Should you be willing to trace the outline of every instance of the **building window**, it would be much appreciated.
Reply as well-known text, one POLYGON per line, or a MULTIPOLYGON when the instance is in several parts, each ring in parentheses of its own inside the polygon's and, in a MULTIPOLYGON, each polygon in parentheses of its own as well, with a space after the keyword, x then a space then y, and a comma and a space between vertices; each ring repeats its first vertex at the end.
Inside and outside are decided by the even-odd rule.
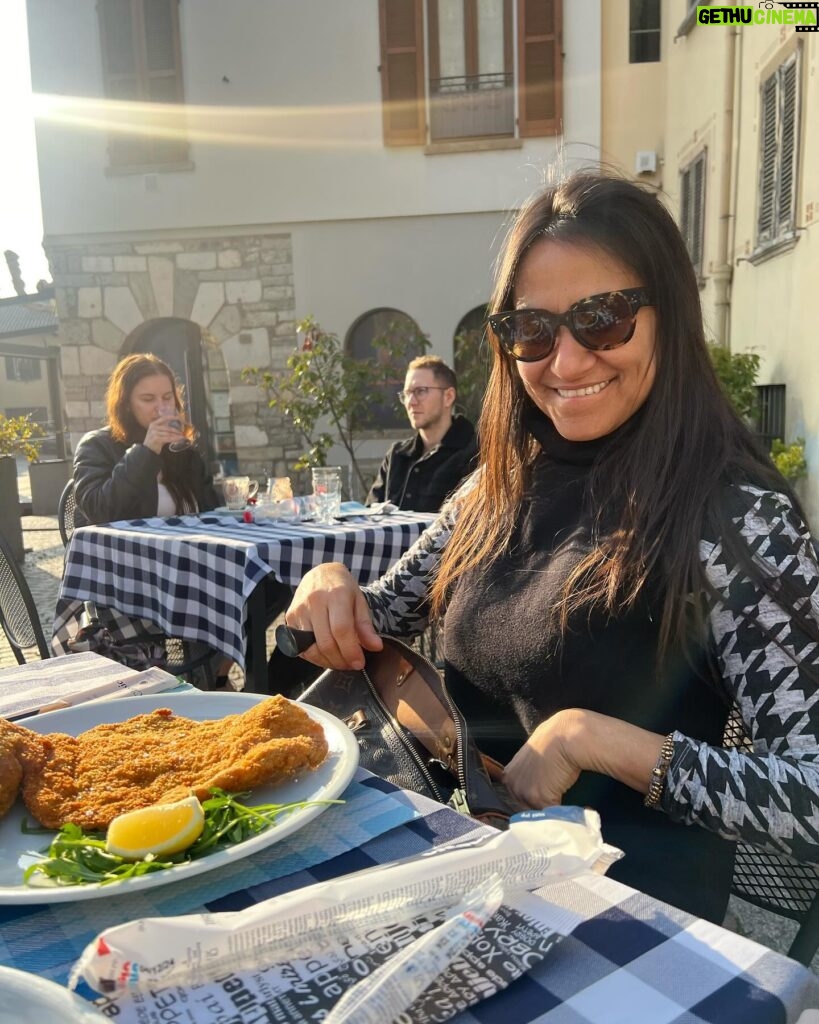
POLYGON ((702 278, 703 268, 704 217, 704 198, 706 159, 706 151, 702 151, 681 173, 681 230, 689 252, 697 278, 702 278))
POLYGON ((388 374, 388 381, 379 389, 381 393, 368 406, 366 426, 375 429, 398 429, 407 427, 407 417, 396 396, 396 392, 401 389, 406 373, 406 365, 412 358, 423 353, 425 340, 416 322, 407 314, 393 308, 380 308, 364 314, 356 320, 348 332, 345 341, 345 349, 355 359, 366 362, 378 361, 384 367, 391 361, 391 348, 401 352, 401 366, 396 365, 393 373, 388 374))
POLYGON ((34 357, 5 356, 6 379, 10 381, 22 382, 40 380, 42 375, 40 360, 34 357))
MULTIPOLYGON (((98 0, 97 5, 100 29, 105 95, 111 99, 138 104, 183 104, 183 93, 178 8, 178 0, 98 0)), ((140 106, 132 109, 123 109, 121 129, 133 126, 135 131, 117 130, 109 138, 109 157, 112 167, 156 166, 171 165, 188 161, 187 139, 177 136, 179 119, 163 113, 162 119, 152 115, 150 107, 140 106)))
POLYGON ((630 0, 629 45, 629 63, 659 62, 660 58, 661 25, 660 0, 630 0))
POLYGON ((798 146, 799 97, 798 79, 799 71, 799 51, 797 51, 763 82, 761 93, 759 204, 757 228, 757 247, 762 248, 792 236, 795 228, 798 146))
POLYGON ((773 440, 777 438, 784 441, 785 433, 785 409, 786 385, 782 384, 756 386, 758 399, 757 420, 757 434, 766 446, 766 450, 770 450, 773 440))
POLYGON ((562 107, 561 0, 379 0, 384 137, 386 145, 409 145, 480 138, 556 135, 562 130, 561 115, 562 107), (427 20, 429 67, 424 66, 424 15, 427 20), (517 66, 514 57, 515 19, 517 30, 517 66))
POLYGON ((482 305, 472 309, 462 317, 456 329, 453 339, 454 370, 457 376, 458 388, 457 406, 475 424, 481 413, 491 365, 491 351, 486 339, 487 305, 482 305))

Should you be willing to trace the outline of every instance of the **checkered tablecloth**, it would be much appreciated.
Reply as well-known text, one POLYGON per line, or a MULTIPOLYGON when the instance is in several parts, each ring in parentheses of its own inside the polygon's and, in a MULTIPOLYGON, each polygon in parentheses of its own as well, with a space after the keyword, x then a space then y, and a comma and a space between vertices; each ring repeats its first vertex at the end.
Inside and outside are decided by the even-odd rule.
MULTIPOLYGON (((803 1010, 819 1006, 819 980, 802 966, 748 940, 690 916, 606 878, 590 875, 541 889, 540 895, 558 905, 573 927, 570 935, 555 946, 535 969, 502 992, 453 1019, 458 1024, 704 1024, 795 1024, 803 1010)), ((330 808, 311 824, 270 849, 222 870, 134 895, 46 907, 0 907, 0 962, 63 983, 84 945, 103 929, 137 917, 237 910, 295 888, 420 853, 449 840, 484 833, 486 827, 420 796, 398 790, 361 769, 345 795, 346 805, 330 808)))
POLYGON ((309 524, 244 523, 239 515, 216 514, 145 519, 77 529, 70 542, 53 628, 53 648, 65 654, 67 640, 76 633, 83 600, 120 613, 111 624, 124 640, 158 629, 169 635, 207 643, 245 667, 246 602, 253 589, 271 572, 280 581, 294 587, 309 569, 324 562, 342 561, 362 585, 376 579, 407 550, 434 518, 430 515, 398 512, 379 520, 354 520, 329 526, 309 524))

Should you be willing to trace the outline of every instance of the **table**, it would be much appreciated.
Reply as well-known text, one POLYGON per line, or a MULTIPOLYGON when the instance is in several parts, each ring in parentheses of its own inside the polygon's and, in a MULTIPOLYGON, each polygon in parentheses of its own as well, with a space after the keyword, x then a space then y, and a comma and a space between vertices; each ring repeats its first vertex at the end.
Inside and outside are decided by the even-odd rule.
POLYGON ((267 690, 264 588, 258 585, 271 573, 281 582, 295 587, 309 569, 326 561, 343 561, 360 584, 372 582, 389 568, 433 520, 435 515, 399 512, 381 518, 349 520, 331 525, 274 523, 268 520, 245 523, 240 514, 211 513, 135 520, 76 529, 70 543, 54 621, 53 648, 64 654, 67 640, 76 632, 84 601, 92 601, 100 608, 114 609, 128 618, 116 621, 123 638, 132 638, 151 627, 132 620, 144 620, 173 637, 201 641, 248 668, 247 689, 256 693, 267 690))
MULTIPOLYGON (((575 926, 568 937, 556 945, 536 968, 502 992, 452 1019, 459 1024, 610 1024, 763 1024, 796 1022, 804 1009, 819 1006, 819 980, 804 967, 751 941, 683 913, 603 876, 587 875, 579 879, 549 886, 539 892, 570 911, 575 926)), ((295 888, 421 852, 446 841, 487 831, 485 826, 423 797, 400 790, 360 769, 345 795, 346 805, 333 807, 303 829, 266 850, 221 870, 130 896, 111 895, 104 900, 46 906, 0 906, 0 962, 63 983, 81 950, 103 929, 136 917, 236 910, 295 888)))

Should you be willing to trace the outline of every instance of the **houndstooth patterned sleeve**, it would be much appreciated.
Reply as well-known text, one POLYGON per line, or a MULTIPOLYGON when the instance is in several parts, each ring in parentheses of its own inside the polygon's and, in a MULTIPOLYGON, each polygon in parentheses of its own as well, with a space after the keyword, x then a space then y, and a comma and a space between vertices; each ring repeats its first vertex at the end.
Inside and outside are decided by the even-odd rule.
POLYGON ((384 576, 363 590, 371 611, 375 628, 379 632, 406 639, 421 634, 428 624, 428 590, 434 573, 453 528, 455 517, 452 509, 445 509, 435 521, 388 571, 384 576))
MULTIPOLYGON (((819 649, 785 611, 725 557, 719 541, 702 540, 700 550, 707 577, 719 596, 709 612, 709 622, 723 680, 739 711, 752 744, 752 751, 717 748, 675 732, 675 748, 660 806, 676 821, 699 824, 730 839, 738 839, 799 860, 819 863, 819 684, 806 673, 806 666, 819 678, 819 649)), ((733 518, 753 555, 802 593, 800 610, 819 623, 819 569, 807 528, 784 495, 747 487, 741 488, 752 499, 745 511, 733 518)))

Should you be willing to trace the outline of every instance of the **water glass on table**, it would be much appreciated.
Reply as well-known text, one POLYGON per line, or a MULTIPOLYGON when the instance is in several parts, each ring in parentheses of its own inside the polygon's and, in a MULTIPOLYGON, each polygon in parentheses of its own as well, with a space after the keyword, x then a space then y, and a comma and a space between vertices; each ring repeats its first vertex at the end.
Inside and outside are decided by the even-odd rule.
POLYGON ((315 500, 315 511, 317 522, 329 524, 340 514, 342 482, 342 470, 340 466, 318 467, 312 469, 313 496, 315 500))

